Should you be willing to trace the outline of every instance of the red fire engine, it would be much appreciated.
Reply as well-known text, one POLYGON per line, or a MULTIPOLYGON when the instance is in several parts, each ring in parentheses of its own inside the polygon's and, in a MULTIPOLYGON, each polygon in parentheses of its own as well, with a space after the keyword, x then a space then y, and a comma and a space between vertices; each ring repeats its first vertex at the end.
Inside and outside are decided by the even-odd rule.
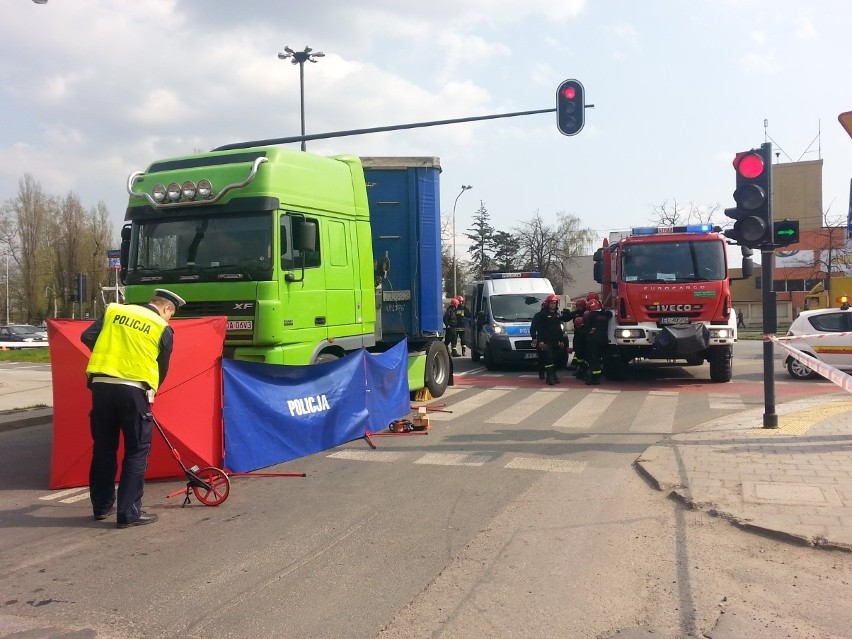
MULTIPOLYGON (((594 255, 594 277, 602 286, 602 302, 613 314, 610 326, 608 354, 604 362, 604 372, 608 379, 620 380, 627 376, 629 362, 638 359, 673 361, 685 360, 687 365, 699 365, 709 361, 711 379, 715 382, 731 381, 733 346, 737 338, 736 316, 733 310, 727 264, 726 240, 719 227, 701 224, 678 227, 652 227, 634 228, 630 233, 614 233, 594 255)), ((743 275, 750 278, 752 266, 751 257, 743 258, 743 275)))

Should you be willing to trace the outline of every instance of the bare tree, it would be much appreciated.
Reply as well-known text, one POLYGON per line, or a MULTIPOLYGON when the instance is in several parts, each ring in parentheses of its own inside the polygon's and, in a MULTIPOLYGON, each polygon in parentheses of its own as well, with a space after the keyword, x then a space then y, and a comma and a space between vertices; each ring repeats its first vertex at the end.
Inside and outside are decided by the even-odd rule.
POLYGON ((666 200, 659 205, 652 205, 652 221, 661 226, 673 226, 689 224, 711 224, 721 208, 719 203, 702 207, 691 202, 686 206, 680 205, 675 197, 670 201, 666 200))
POLYGON ((593 229, 581 227, 581 219, 576 215, 561 212, 557 213, 558 259, 554 266, 554 272, 559 275, 559 281, 574 282, 572 271, 576 264, 576 258, 583 256, 591 255, 594 251, 597 240, 597 234, 593 229))
POLYGON ((559 260, 560 239, 556 228, 545 223, 539 211, 536 211, 531 219, 520 224, 515 230, 515 234, 518 239, 523 268, 538 271, 553 281, 560 281, 553 276, 557 274, 557 264, 559 260))
POLYGON ((45 259, 45 233, 50 216, 51 200, 43 191, 40 185, 31 174, 27 173, 19 181, 18 195, 6 205, 8 215, 6 233, 7 247, 19 270, 19 284, 16 297, 20 307, 20 315, 24 322, 30 322, 40 315, 40 301, 43 297, 44 283, 47 279, 45 271, 42 267, 45 259))

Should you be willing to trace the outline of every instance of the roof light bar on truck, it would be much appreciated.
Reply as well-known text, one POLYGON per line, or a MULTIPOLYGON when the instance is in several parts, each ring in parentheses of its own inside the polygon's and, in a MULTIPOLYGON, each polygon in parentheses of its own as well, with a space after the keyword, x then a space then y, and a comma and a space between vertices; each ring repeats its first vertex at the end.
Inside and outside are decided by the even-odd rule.
POLYGON ((207 179, 201 179, 196 184, 190 181, 186 181, 182 184, 172 183, 167 187, 161 184, 154 185, 151 189, 151 193, 133 190, 134 184, 146 176, 145 172, 141 171, 132 172, 128 179, 127 190, 131 196, 144 197, 154 209, 163 209, 174 207, 208 205, 216 203, 231 190, 241 188, 252 182, 256 176, 260 165, 268 161, 267 157, 256 157, 253 162, 248 176, 242 181, 225 186, 217 195, 213 196, 213 189, 212 182, 207 179))
POLYGON ((651 235, 660 234, 683 233, 709 233, 714 232, 714 227, 709 224, 694 224, 696 225, 676 226, 640 227, 635 227, 631 229, 631 235, 651 235))

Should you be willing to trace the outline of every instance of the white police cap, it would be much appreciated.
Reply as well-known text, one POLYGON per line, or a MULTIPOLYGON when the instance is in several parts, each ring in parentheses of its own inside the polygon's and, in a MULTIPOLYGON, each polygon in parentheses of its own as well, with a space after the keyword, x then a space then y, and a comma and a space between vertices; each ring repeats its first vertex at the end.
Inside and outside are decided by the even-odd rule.
POLYGON ((175 293, 166 289, 159 288, 154 291, 154 296, 162 298, 167 300, 172 303, 175 307, 177 309, 186 304, 186 301, 181 297, 175 293))

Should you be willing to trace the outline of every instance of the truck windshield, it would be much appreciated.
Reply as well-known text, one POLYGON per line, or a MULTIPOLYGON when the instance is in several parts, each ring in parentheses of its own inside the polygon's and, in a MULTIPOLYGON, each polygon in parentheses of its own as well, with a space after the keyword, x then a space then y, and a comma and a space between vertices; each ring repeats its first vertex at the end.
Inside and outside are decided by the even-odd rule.
POLYGON ((726 265, 723 245, 721 241, 680 241, 678 242, 653 242, 631 245, 625 248, 621 264, 622 280, 626 282, 686 282, 723 280, 726 276, 726 265))
POLYGON ((238 280, 272 280, 272 213, 263 213, 227 216, 217 215, 191 217, 169 220, 156 220, 134 223, 134 233, 126 283, 159 282, 238 280))
POLYGON ((534 315, 539 311, 544 300, 548 294, 543 292, 542 294, 529 294, 525 295, 517 294, 491 295, 490 300, 491 310, 493 319, 498 321, 519 322, 532 320, 534 315))

